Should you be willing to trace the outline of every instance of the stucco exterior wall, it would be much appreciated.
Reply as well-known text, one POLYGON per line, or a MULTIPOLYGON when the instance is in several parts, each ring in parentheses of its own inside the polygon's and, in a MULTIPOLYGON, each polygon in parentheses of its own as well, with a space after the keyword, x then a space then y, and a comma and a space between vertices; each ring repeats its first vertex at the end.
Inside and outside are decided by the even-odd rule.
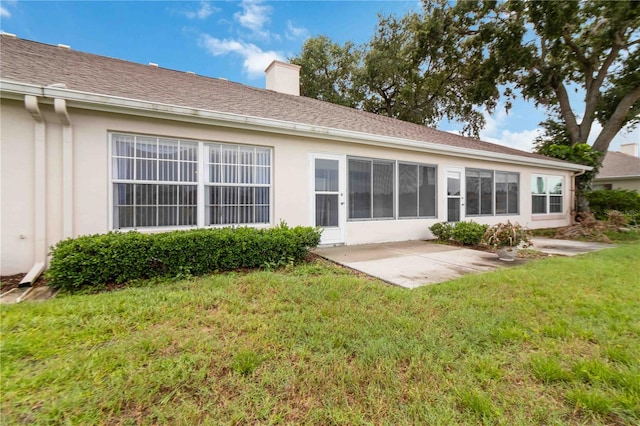
MULTIPOLYGON (((40 105, 47 121, 46 208, 46 229, 47 247, 62 239, 63 214, 69 207, 73 213, 72 236, 109 232, 110 226, 109 133, 116 132, 273 147, 272 225, 284 220, 290 225, 312 225, 309 157, 312 152, 404 161, 438 165, 438 219, 347 221, 345 239, 347 244, 355 244, 427 238, 431 237, 428 227, 437 222, 446 221, 446 186, 445 171, 447 167, 468 167, 520 173, 520 215, 466 218, 483 223, 492 224, 510 219, 532 228, 558 227, 570 224, 571 172, 496 162, 482 161, 387 148, 241 130, 69 108, 73 131, 73 205, 64 207, 62 193, 62 127, 51 106, 40 105), (565 184, 563 214, 531 216, 531 174, 563 175, 565 184)), ((33 195, 34 121, 20 101, 3 100, 1 119, 1 190, 2 214, 1 223, 2 275, 29 271, 34 259, 33 232, 34 202, 33 195)))
POLYGON ((617 189, 634 190, 640 193, 640 178, 633 179, 598 179, 593 181, 594 185, 605 185, 610 184, 612 185, 611 189, 617 189))
POLYGON ((32 266, 34 247, 34 200, 32 192, 34 172, 34 121, 21 103, 2 100, 0 119, 0 256, 2 260, 0 264, 0 275, 7 275, 27 271, 32 266))

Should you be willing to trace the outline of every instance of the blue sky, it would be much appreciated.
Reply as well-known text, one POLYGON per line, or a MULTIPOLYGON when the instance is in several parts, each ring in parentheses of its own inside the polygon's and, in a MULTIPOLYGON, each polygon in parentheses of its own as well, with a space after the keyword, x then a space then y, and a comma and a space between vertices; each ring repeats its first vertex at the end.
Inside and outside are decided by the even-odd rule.
MULTIPOLYGON (((285 60, 299 52, 305 38, 324 34, 340 44, 350 40, 357 44, 365 43, 372 37, 378 14, 402 14, 420 7, 418 1, 228 1, 77 1, 38 1, 0 0, 0 30, 15 34, 21 38, 52 44, 66 44, 77 50, 143 63, 153 62, 163 67, 223 78, 257 87, 264 87, 264 69, 274 59, 285 60)), ((508 115, 501 110, 492 116, 487 115, 487 126, 481 134, 482 139, 530 151, 532 142, 539 131, 537 124, 545 118, 544 112, 523 101, 515 103, 508 115)), ((618 151, 620 143, 640 142, 640 128, 631 133, 621 132, 609 148, 618 151)), ((447 123, 442 123, 440 129, 453 131, 458 129, 447 123)))

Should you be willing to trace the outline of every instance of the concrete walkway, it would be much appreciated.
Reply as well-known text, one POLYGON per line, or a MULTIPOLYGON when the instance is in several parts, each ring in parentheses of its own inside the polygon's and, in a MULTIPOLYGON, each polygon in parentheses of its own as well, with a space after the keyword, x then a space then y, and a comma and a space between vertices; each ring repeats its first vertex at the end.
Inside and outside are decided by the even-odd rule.
MULTIPOLYGON (((512 262, 500 261, 494 253, 475 250, 423 241, 404 241, 398 242, 324 248, 315 249, 314 253, 327 259, 401 287, 412 288, 451 280, 470 273, 488 272, 494 269, 522 265, 527 259, 517 259, 512 262)), ((540 238, 535 238, 533 249, 556 255, 574 255, 612 247, 612 245, 540 238)))

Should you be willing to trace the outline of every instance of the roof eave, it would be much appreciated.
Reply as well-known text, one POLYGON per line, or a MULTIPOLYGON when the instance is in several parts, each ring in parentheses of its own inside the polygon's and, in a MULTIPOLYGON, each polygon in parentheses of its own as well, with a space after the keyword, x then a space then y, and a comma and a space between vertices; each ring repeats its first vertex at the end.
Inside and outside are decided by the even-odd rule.
POLYGON ((68 106, 108 112, 127 113, 142 116, 183 121, 204 124, 213 124, 226 127, 264 131, 281 134, 310 137, 329 140, 397 148, 468 158, 490 160, 500 162, 575 171, 591 170, 591 167, 565 162, 463 148, 453 146, 407 139, 285 121, 160 103, 92 93, 60 88, 42 86, 0 79, 0 96, 9 99, 20 99, 25 95, 32 95, 44 98, 44 102, 53 102, 54 97, 67 100, 68 106))

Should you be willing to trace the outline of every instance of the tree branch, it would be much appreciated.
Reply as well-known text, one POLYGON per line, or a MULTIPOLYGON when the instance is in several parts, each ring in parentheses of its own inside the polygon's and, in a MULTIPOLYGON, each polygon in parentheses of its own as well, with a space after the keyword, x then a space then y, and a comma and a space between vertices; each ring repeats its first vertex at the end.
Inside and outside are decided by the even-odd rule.
POLYGON ((586 74, 586 79, 585 110, 583 119, 580 128, 580 136, 581 142, 585 142, 590 132, 595 116, 597 105, 601 95, 600 91, 610 67, 615 60, 622 46, 617 42, 618 38, 617 36, 609 54, 602 64, 595 79, 591 79, 591 74, 586 74))
POLYGON ((603 153, 607 151, 611 141, 622 127, 626 117, 632 107, 640 98, 640 84, 626 94, 618 104, 613 114, 606 124, 594 143, 593 148, 595 150, 603 153))
MULTIPOLYGON (((580 130, 575 116, 572 110, 566 88, 562 82, 559 82, 553 86, 559 102, 560 109, 560 113, 565 123, 573 144, 580 142, 585 142, 579 140, 580 136, 580 130)), ((555 80, 558 77, 554 77, 555 80)))
POLYGON ((577 56, 579 62, 583 64, 585 74, 587 78, 587 85, 588 87, 593 76, 593 65, 591 61, 584 55, 584 53, 571 38, 569 32, 569 28, 565 27, 563 34, 563 38, 565 42, 577 56))

